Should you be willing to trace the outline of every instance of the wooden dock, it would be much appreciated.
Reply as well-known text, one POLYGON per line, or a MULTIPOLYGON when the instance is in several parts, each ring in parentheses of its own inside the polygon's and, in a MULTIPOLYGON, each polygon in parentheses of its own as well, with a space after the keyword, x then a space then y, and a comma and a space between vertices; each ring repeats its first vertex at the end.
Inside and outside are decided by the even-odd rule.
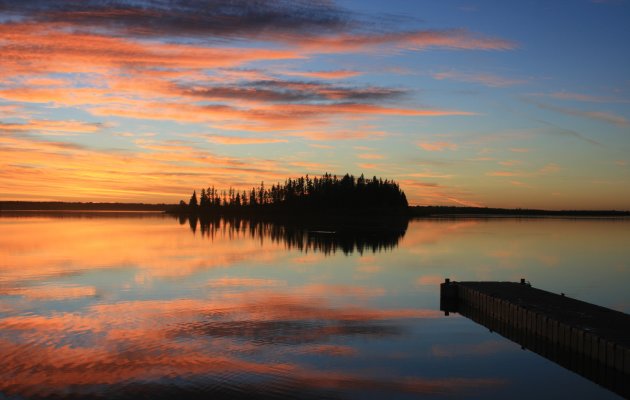
POLYGON ((441 308, 445 313, 456 312, 481 324, 509 339, 625 397, 630 399, 630 315, 532 287, 523 280, 519 283, 513 282, 452 282, 447 279, 441 286, 441 308))

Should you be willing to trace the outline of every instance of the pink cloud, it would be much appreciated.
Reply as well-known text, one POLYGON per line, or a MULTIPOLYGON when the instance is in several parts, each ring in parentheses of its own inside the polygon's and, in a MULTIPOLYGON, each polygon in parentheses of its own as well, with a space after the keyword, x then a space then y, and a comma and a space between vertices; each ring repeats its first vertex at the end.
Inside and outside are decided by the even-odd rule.
POLYGON ((384 156, 380 154, 370 153, 367 153, 363 154, 358 154, 357 157, 361 159, 370 160, 379 160, 385 158, 384 156))
POLYGON ((427 151, 440 151, 449 150, 453 151, 457 150, 458 146, 456 143, 448 142, 421 142, 423 143, 418 143, 418 146, 427 151))
POLYGON ((379 50, 422 50, 430 48, 443 48, 459 50, 510 50, 516 47, 514 43, 506 40, 477 35, 464 30, 427 30, 421 31, 368 34, 358 34, 344 33, 333 36, 316 36, 288 39, 294 43, 298 43, 301 49, 308 52, 373 52, 379 50))
POLYGON ((250 278, 234 277, 225 277, 211 280, 207 283, 208 286, 213 288, 232 287, 273 287, 286 286, 287 283, 284 281, 269 279, 250 278))
POLYGON ((380 166, 378 164, 370 163, 358 163, 357 165, 359 168, 369 170, 376 169, 380 166))
POLYGON ((329 79, 344 79, 358 76, 363 74, 362 72, 349 70, 332 70, 330 71, 286 71, 282 72, 283 75, 294 76, 306 77, 310 78, 329 79))
POLYGON ((205 139, 209 141, 209 142, 226 145, 240 145, 261 144, 280 143, 284 143, 289 142, 285 139, 267 138, 241 137, 230 136, 210 135, 204 135, 205 139))
POLYGON ((102 129, 102 124, 96 123, 90 123, 73 120, 30 120, 24 123, 4 123, 0 122, 0 130, 13 131, 25 131, 47 135, 77 133, 95 133, 102 129))

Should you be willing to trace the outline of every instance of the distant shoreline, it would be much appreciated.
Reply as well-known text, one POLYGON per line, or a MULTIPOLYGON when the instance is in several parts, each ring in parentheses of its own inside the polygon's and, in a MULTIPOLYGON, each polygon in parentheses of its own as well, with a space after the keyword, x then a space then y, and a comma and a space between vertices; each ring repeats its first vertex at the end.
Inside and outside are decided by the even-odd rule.
MULTIPOLYGON (((409 206, 407 216, 412 217, 528 217, 551 216, 582 217, 630 217, 630 211, 610 210, 555 210, 521 209, 488 208, 478 207, 432 206, 409 206)), ((165 212, 177 215, 182 214, 177 204, 115 203, 85 202, 60 202, 56 201, 48 202, 20 201, 0 201, 0 212, 5 211, 97 211, 101 212, 114 211, 142 211, 165 212)), ((240 213, 235 210, 224 215, 232 217, 237 216, 249 217, 258 213, 252 211, 240 213)), ((333 216, 336 210, 331 210, 333 216)))
POLYGON ((499 217, 543 217, 547 216, 582 217, 630 217, 630 211, 610 210, 551 210, 529 209, 512 209, 496 208, 474 207, 434 206, 409 206, 410 216, 415 217, 499 217))
POLYGON ((174 204, 157 204, 135 203, 116 203, 94 202, 72 202, 50 201, 41 202, 29 201, 0 201, 0 212, 5 211, 159 211, 163 212, 178 207, 174 204))

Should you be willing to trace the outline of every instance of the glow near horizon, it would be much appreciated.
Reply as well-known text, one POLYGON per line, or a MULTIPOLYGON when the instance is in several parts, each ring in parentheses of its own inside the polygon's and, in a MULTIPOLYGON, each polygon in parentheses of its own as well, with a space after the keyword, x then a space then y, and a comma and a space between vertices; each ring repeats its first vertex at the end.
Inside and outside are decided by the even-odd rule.
POLYGON ((353 173, 397 179, 412 204, 472 205, 496 207, 630 209, 630 62, 627 0, 513 3, 404 1, 260 2, 255 6, 243 0, 230 9, 226 1, 170 2, 168 9, 155 2, 113 1, 106 10, 94 0, 80 3, 29 0, 18 3, 0 0, 0 75, 0 200, 38 200, 175 202, 206 186, 246 189, 263 181, 270 184, 292 176, 353 173))

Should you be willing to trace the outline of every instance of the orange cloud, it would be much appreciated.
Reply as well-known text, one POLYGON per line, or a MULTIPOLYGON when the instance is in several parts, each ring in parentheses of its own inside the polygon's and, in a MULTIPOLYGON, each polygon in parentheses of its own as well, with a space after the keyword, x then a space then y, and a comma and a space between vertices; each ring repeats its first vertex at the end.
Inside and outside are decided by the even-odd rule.
MULTIPOLYGON (((287 133, 287 135, 304 138, 305 139, 315 141, 329 141, 352 140, 362 139, 371 140, 381 139, 387 135, 385 131, 380 131, 361 129, 352 130, 346 129, 336 129, 332 128, 329 130, 324 131, 300 130, 295 130, 297 131, 287 133)), ((335 146, 315 144, 311 144, 312 147, 327 146, 322 148, 332 149, 335 146)))
POLYGON ((145 42, 119 37, 85 33, 67 32, 72 26, 62 24, 44 23, 15 23, 11 24, 0 24, 0 33, 5 40, 0 47, 4 55, 0 61, 0 68, 14 75, 39 74, 51 72, 104 73, 113 67, 120 68, 157 68, 202 69, 237 66, 250 61, 259 60, 291 59, 304 57, 293 51, 285 50, 224 48, 150 42, 145 42))
POLYGON ((30 199, 34 200, 73 199, 84 201, 177 202, 194 187, 204 187, 211 183, 221 186, 232 186, 238 188, 249 188, 264 179, 270 182, 285 178, 286 170, 276 162, 251 158, 241 159, 217 156, 209 152, 180 144, 165 142, 137 142, 142 151, 100 151, 62 142, 53 142, 0 135, 0 186, 4 187, 3 195, 5 199, 30 199), (182 176, 189 177, 185 182, 182 176))
POLYGON ((408 198, 413 199, 412 205, 459 205, 475 207, 483 207, 482 203, 474 199, 475 195, 471 192, 453 187, 445 186, 435 182, 426 182, 409 179, 404 179, 399 181, 401 187, 406 193, 408 198))
POLYGON ((369 153, 366 153, 362 154, 358 154, 357 157, 361 159, 372 160, 379 160, 385 158, 384 156, 380 154, 369 153))
POLYGON ((519 176, 526 177, 543 176, 559 172, 562 168, 558 165, 554 163, 549 163, 535 171, 493 171, 485 173, 487 176, 508 177, 512 177, 519 176))
POLYGON ((27 131, 47 135, 74 133, 93 133, 98 131, 102 128, 102 124, 96 123, 89 123, 72 120, 65 121, 57 120, 30 120, 25 123, 0 123, 0 130, 11 131, 27 131))
POLYGON ((238 145, 259 144, 280 143, 284 143, 289 142, 285 139, 263 138, 240 137, 230 136, 208 135, 204 135, 205 139, 213 143, 228 145, 238 145))
POLYGON ((446 174, 442 174, 430 172, 425 172, 423 173, 414 173, 404 175, 407 176, 415 178, 432 178, 449 179, 453 177, 453 175, 446 174))
MULTIPOLYGON (((311 146, 332 146, 338 140, 377 140, 389 135, 376 125, 367 127, 365 122, 392 117, 422 118, 476 115, 469 111, 415 106, 405 98, 406 89, 324 81, 354 78, 364 73, 350 69, 300 71, 285 62, 309 59, 320 54, 390 52, 439 48, 455 50, 510 50, 515 43, 462 30, 378 31, 358 20, 330 5, 308 14, 317 29, 303 21, 283 28, 266 20, 266 29, 254 32, 238 18, 224 26, 213 10, 199 9, 204 17, 178 14, 166 18, 179 29, 155 29, 155 22, 165 17, 163 8, 105 8, 84 2, 53 9, 45 7, 37 11, 20 3, 6 7, 20 17, 0 23, 0 70, 4 79, 0 91, 0 99, 14 104, 0 106, 0 115, 11 117, 11 122, 0 123, 0 130, 9 134, 0 139, 0 183, 5 197, 14 199, 175 202, 193 187, 209 183, 244 188, 263 179, 274 182, 296 168, 318 168, 326 163, 225 157, 203 150, 204 142, 183 145, 172 142, 153 143, 124 140, 141 136, 134 128, 167 137, 186 137, 187 133, 220 129, 240 132, 205 136, 210 143, 227 146, 287 143, 295 138, 331 143, 311 146), (119 128, 113 146, 121 150, 100 150, 67 143, 35 140, 30 136, 17 138, 19 133, 72 136, 87 133, 109 134, 112 126, 119 128), (253 63, 284 61, 283 65, 271 71, 253 67, 253 63), (56 117, 18 115, 22 108, 56 117), (176 127, 151 127, 156 121, 167 121, 176 127), (254 37, 259 41, 249 47, 241 39, 254 37), (328 17, 328 11, 340 19, 314 18, 314 14, 328 17), (177 40, 167 40, 165 32, 176 35, 177 40), (83 117, 87 112, 103 123, 83 117), (198 23, 206 17, 217 23, 198 23)), ((88 143, 108 144, 103 137, 90 137, 88 143)), ((303 7, 286 6, 293 12, 303 7)), ((221 151, 239 151, 220 146, 221 151)), ((368 162, 362 167, 375 168, 368 162)))
POLYGON ((453 150, 451 151, 457 150, 458 146, 457 144, 449 142, 421 142, 423 143, 418 143, 418 146, 427 151, 434 151, 453 150))
POLYGON ((506 177, 521 176, 522 174, 517 172, 505 171, 492 171, 485 174, 488 176, 493 176, 506 177))
POLYGON ((224 278, 214 279, 209 281, 208 284, 209 287, 217 288, 226 287, 271 287, 286 286, 288 282, 279 280, 267 279, 248 278, 230 277, 222 277, 224 278))
POLYGON ((357 166, 362 169, 366 169, 368 170, 380 168, 378 164, 370 163, 358 163, 357 166))
POLYGON ((359 34, 343 33, 338 35, 301 37, 299 41, 295 38, 289 39, 294 43, 298 43, 302 49, 308 52, 369 52, 381 49, 389 50, 394 49, 403 50, 421 50, 435 47, 462 50, 510 50, 516 48, 514 43, 501 39, 485 37, 473 34, 464 30, 428 30, 426 31, 398 32, 378 34, 359 34))
POLYGON ((97 293, 95 287, 91 286, 63 285, 48 285, 44 286, 23 287, 11 288, 4 291, 0 291, 0 295, 19 296, 25 297, 30 300, 34 300, 38 301, 43 300, 62 300, 75 299, 85 297, 94 297, 97 293))

